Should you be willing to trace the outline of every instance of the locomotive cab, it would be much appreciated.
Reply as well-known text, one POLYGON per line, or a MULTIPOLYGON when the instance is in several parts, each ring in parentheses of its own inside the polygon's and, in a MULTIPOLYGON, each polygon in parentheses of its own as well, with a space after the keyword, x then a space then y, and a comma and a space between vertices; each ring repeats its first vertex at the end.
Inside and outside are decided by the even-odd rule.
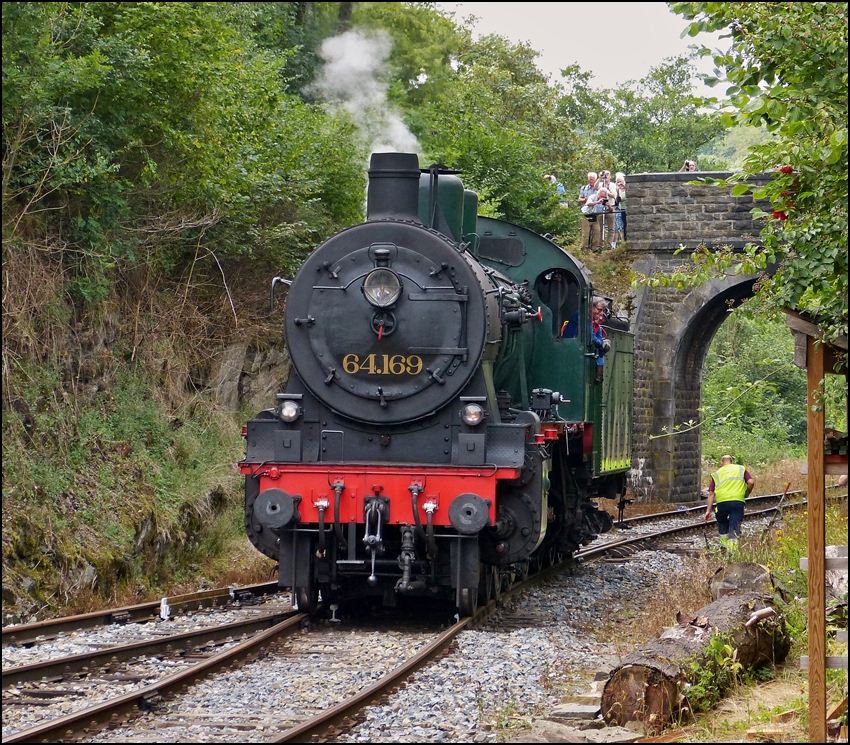
POLYGON ((551 270, 541 273, 537 278, 534 284, 534 290, 551 313, 551 329, 553 337, 557 338, 563 336, 565 329, 571 321, 576 324, 580 308, 580 282, 574 274, 561 267, 553 267, 551 270))

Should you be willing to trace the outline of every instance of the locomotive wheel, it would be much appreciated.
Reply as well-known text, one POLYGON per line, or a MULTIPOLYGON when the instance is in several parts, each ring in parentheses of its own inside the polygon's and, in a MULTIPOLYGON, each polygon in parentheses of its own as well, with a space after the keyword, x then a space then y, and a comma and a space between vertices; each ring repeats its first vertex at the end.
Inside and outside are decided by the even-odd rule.
POLYGON ((527 559, 526 561, 517 562, 516 567, 516 576, 518 581, 523 582, 528 578, 530 569, 530 563, 527 559))
POLYGON ((564 553, 557 550, 554 546, 549 549, 548 553, 549 563, 552 567, 560 563, 564 560, 564 553))
POLYGON ((296 587, 296 598, 299 612, 311 614, 315 613, 318 607, 318 589, 314 587, 296 587))
POLYGON ((295 587, 295 595, 298 606, 298 610, 303 613, 314 614, 318 607, 318 585, 313 575, 315 560, 311 551, 311 558, 307 584, 306 586, 299 586, 295 587))
POLYGON ((478 607, 478 588, 461 588, 460 593, 459 614, 461 618, 474 615, 478 607))
POLYGON ((480 571, 479 578, 478 603, 482 606, 488 603, 500 594, 498 568, 491 565, 482 565, 480 571))

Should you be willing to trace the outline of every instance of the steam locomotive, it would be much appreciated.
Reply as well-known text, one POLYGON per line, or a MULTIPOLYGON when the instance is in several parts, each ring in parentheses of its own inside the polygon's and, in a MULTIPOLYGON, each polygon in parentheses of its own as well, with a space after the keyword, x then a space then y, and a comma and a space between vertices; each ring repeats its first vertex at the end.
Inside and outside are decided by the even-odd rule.
POLYGON ((246 456, 239 464, 246 478, 245 528, 256 549, 279 562, 279 586, 290 588, 302 611, 345 597, 375 595, 392 607, 403 596, 444 597, 466 616, 532 568, 558 562, 612 526, 611 516, 593 500, 619 498, 622 510, 631 455, 633 340, 626 320, 609 317, 602 325, 610 348, 601 364, 591 333, 590 308, 594 292, 587 269, 551 240, 514 224, 477 215, 478 196, 441 165, 422 170, 415 154, 383 153, 371 156, 366 221, 337 233, 315 249, 290 282, 276 277, 271 286, 288 283, 283 332, 294 371, 274 407, 260 412, 245 426, 246 456))

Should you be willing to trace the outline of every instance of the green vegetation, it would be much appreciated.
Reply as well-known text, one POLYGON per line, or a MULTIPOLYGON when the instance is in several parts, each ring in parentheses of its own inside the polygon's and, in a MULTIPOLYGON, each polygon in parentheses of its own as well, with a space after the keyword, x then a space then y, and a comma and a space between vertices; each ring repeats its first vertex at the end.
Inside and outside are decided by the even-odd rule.
POLYGON ((728 170, 739 171, 743 169, 750 148, 763 144, 772 138, 772 134, 764 127, 750 127, 739 124, 728 129, 698 151, 698 170, 728 170))
MULTIPOLYGON (((725 563, 752 562, 767 566, 772 572, 787 598, 786 619, 791 634, 795 641, 796 655, 805 654, 808 642, 807 617, 808 577, 800 568, 799 562, 801 558, 808 555, 808 518, 806 510, 785 510, 784 515, 760 535, 741 538, 733 548, 713 547, 709 553, 711 559, 725 563)), ((847 505, 834 502, 826 502, 826 545, 842 545, 846 542, 848 523, 847 505)), ((827 604, 832 612, 848 599, 832 598, 827 604)))
MULTIPOLYGON (((786 508, 760 533, 746 533, 737 542, 717 543, 708 540, 704 551, 685 557, 684 569, 661 579, 651 597, 635 599, 633 609, 609 619, 597 632, 603 641, 616 639, 622 655, 656 637, 672 624, 677 611, 693 613, 711 602, 707 582, 721 566, 742 562, 754 562, 769 568, 779 589, 786 599, 780 606, 793 645, 783 665, 749 670, 741 669, 727 638, 715 637, 707 650, 707 658, 691 665, 687 692, 688 702, 696 720, 688 735, 692 742, 738 742, 741 737, 741 730, 768 721, 771 713, 797 711, 797 721, 788 724, 787 740, 806 736, 808 673, 799 667, 800 656, 808 654, 807 605, 809 576, 799 568, 800 558, 808 555, 808 514, 799 508, 786 508), (730 706, 716 707, 725 697, 734 699, 730 706)), ((839 643, 829 631, 846 627, 846 594, 839 596, 827 593, 827 655, 847 655, 847 642, 839 643)), ((848 525, 847 502, 828 501, 825 508, 826 545, 846 544, 848 525)), ((838 703, 847 693, 847 670, 828 670, 827 675, 828 701, 838 703)))
POLYGON ((718 634, 712 638, 703 655, 699 658, 690 662, 687 669, 690 685, 687 690, 687 700, 692 712, 696 713, 711 710, 726 692, 738 685, 743 667, 737 660, 737 652, 722 635, 718 634))
MULTIPOLYGON (((741 463, 756 467, 793 458, 804 459, 806 455, 807 429, 805 405, 807 394, 807 373, 788 362, 793 358, 793 340, 783 320, 741 309, 733 312, 720 328, 711 345, 704 366, 703 397, 703 456, 711 468, 719 465, 720 456, 730 452, 741 463)), ((843 376, 827 375, 825 382, 825 410, 828 427, 847 432, 847 382, 843 376)))
POLYGON ((218 515, 238 507, 232 462, 240 456, 239 432, 201 401, 168 417, 138 376, 122 370, 81 392, 58 399, 57 372, 49 368, 26 367, 19 372, 28 378, 27 398, 15 399, 19 411, 26 409, 23 427, 4 426, 3 542, 9 582, 33 587, 34 601, 67 604, 94 585, 95 571, 100 592, 108 596, 152 590, 164 583, 180 582, 203 573, 205 557, 222 549, 227 525, 218 515), (31 561, 34 553, 59 563, 64 576, 58 587, 50 587, 51 564, 31 561), (35 402, 31 410, 24 400, 35 402))
POLYGON ((710 348, 704 367, 703 402, 703 454, 710 462, 719 464, 720 456, 728 451, 737 456, 737 461, 754 466, 778 461, 786 457, 806 457, 806 427, 805 404, 807 392, 806 373, 788 362, 793 356, 793 339, 782 321, 773 321, 761 316, 746 316, 736 311, 721 326, 710 348))
MULTIPOLYGON (((799 669, 799 657, 808 653, 807 601, 808 595, 808 575, 799 568, 800 558, 808 555, 808 515, 804 510, 788 510, 761 534, 739 539, 738 545, 730 548, 711 547, 708 552, 710 561, 726 564, 738 562, 754 562, 768 567, 787 600, 782 609, 792 641, 791 653, 781 668, 742 673, 732 687, 740 686, 752 688, 766 680, 784 680, 790 683, 788 700, 773 711, 759 712, 759 707, 753 707, 753 712, 742 725, 748 726, 767 719, 769 714, 795 709, 800 712, 800 727, 806 727, 805 694, 802 700, 799 694, 806 691, 807 673, 799 669)), ((827 593, 827 655, 847 655, 847 642, 836 642, 834 631, 839 628, 847 629, 846 607, 848 594, 838 595, 827 593)), ((846 543, 848 524, 847 503, 827 502, 825 511, 826 545, 842 545, 846 543)), ((827 670, 827 700, 835 702, 847 695, 847 670, 827 670)), ((698 718, 698 723, 705 732, 705 741, 716 742, 734 725, 711 723, 709 719, 698 718)), ((718 692, 709 685, 706 690, 706 703, 715 698, 718 692)))
MULTIPOLYGON (((677 58, 651 69, 649 74, 632 88, 625 88, 607 92, 605 112, 600 118, 606 124, 599 136, 600 142, 605 149, 615 153, 625 172, 678 171, 685 159, 691 157, 703 145, 710 142, 722 132, 722 125, 718 117, 700 112, 695 99, 686 94, 695 75, 693 65, 684 58, 677 58)), ((699 168, 706 168, 704 161, 699 168)))
POLYGON ((727 126, 740 125, 767 129, 772 138, 750 149, 742 170, 727 182, 733 184, 732 194, 744 194, 752 188, 745 182, 750 175, 773 171, 775 177, 752 193, 756 199, 769 199, 773 207, 761 235, 763 245, 752 245, 741 254, 731 250, 695 253, 692 280, 700 283, 712 272, 733 267, 754 275, 777 263, 777 271, 759 281, 758 294, 764 304, 778 310, 789 308, 807 313, 827 330, 829 339, 848 334, 848 143, 847 139, 848 37, 847 6, 824 2, 776 4, 770 3, 683 2, 670 4, 674 11, 692 22, 688 31, 693 37, 701 31, 725 31, 731 45, 726 52, 703 49, 701 54, 713 56, 717 76, 709 83, 726 83, 723 120, 727 126))

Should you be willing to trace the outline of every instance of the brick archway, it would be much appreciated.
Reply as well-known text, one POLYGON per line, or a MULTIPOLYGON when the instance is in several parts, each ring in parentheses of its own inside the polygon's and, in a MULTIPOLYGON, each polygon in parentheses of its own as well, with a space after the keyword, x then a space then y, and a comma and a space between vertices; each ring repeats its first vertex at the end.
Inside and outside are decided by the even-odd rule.
POLYGON ((755 278, 738 276, 715 280, 693 290, 659 328, 657 344, 644 347, 636 338, 636 369, 640 368, 648 383, 638 395, 635 404, 636 427, 644 426, 645 436, 637 439, 635 468, 632 473, 633 486, 641 493, 651 494, 669 502, 686 502, 698 499, 701 485, 700 459, 702 434, 701 429, 688 427, 685 423, 700 421, 701 392, 705 357, 715 334, 726 318, 729 310, 751 295, 755 278))
MULTIPOLYGON (((634 454, 631 481, 637 494, 670 502, 685 502, 699 500, 701 481, 701 430, 681 426, 688 421, 699 421, 704 361, 712 339, 732 308, 752 295, 756 276, 727 275, 686 291, 664 288, 654 291, 643 288, 637 292, 632 316, 635 344, 634 454)), ((686 184, 701 174, 636 174, 627 178, 629 219, 628 246, 634 270, 650 275, 658 271, 668 271, 690 261, 690 251, 702 245, 730 245, 738 247, 757 241, 761 226, 749 215, 754 203, 751 195, 733 197, 728 189, 686 184)))

